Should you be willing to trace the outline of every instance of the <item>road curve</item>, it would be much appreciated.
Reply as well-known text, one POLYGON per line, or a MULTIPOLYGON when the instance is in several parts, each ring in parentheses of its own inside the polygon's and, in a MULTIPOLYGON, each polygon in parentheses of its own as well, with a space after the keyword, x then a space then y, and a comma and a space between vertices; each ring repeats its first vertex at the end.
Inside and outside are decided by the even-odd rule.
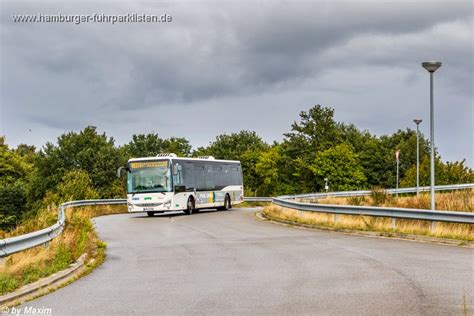
POLYGON ((213 315, 284 315, 307 314, 406 315, 463 314, 463 296, 472 314, 473 298, 473 249, 398 240, 353 236, 336 233, 298 229, 259 221, 254 218, 255 209, 236 209, 225 212, 210 211, 188 216, 181 215, 148 217, 138 214, 129 214, 101 217, 94 219, 100 237, 108 243, 107 258, 104 264, 89 275, 55 292, 22 305, 51 308, 53 315, 173 315, 190 314, 213 315))

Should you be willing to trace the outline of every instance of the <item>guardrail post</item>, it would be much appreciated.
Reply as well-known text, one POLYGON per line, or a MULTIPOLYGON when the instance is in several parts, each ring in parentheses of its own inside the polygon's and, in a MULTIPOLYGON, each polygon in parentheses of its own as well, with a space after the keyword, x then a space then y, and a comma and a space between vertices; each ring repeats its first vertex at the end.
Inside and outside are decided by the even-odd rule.
POLYGON ((397 227, 397 220, 396 218, 392 218, 391 223, 391 227, 394 231, 397 227))
POLYGON ((431 224, 431 228, 430 230, 433 235, 436 231, 436 221, 432 221, 431 224))
POLYGON ((338 214, 336 214, 338 213, 334 214, 334 224, 336 224, 338 220, 338 214))

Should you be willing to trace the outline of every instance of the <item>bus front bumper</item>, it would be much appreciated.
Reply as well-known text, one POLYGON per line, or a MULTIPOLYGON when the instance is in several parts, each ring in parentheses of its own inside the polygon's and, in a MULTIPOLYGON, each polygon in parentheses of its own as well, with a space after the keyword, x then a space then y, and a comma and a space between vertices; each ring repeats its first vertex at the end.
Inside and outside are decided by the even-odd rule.
POLYGON ((171 200, 163 203, 153 203, 139 204, 135 204, 128 202, 127 204, 128 208, 128 212, 132 213, 141 212, 166 212, 177 211, 171 208, 171 200))

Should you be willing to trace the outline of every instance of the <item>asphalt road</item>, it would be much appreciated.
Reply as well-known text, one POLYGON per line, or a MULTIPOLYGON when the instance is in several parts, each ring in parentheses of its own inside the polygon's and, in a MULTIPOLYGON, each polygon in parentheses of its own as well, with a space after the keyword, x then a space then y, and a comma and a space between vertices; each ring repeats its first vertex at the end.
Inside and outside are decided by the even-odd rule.
POLYGON ((51 308, 53 315, 178 315, 187 314, 210 315, 286 315, 307 314, 406 315, 463 314, 463 296, 472 314, 473 298, 473 267, 474 253, 472 249, 390 239, 353 236, 336 233, 298 229, 256 220, 252 209, 236 209, 225 212, 210 211, 190 216, 160 216, 149 218, 140 214, 107 216, 95 219, 99 234, 108 244, 106 262, 91 274, 62 289, 23 305, 27 306, 51 308))

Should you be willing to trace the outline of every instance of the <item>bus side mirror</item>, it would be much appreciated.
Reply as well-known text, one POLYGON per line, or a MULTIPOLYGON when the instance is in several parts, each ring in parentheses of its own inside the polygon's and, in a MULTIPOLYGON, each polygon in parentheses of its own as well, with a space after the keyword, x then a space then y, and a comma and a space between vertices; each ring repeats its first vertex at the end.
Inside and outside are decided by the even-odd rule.
POLYGON ((118 168, 116 172, 116 177, 119 178, 121 177, 121 173, 122 169, 126 169, 127 171, 129 170, 128 167, 124 166, 122 166, 118 168))

